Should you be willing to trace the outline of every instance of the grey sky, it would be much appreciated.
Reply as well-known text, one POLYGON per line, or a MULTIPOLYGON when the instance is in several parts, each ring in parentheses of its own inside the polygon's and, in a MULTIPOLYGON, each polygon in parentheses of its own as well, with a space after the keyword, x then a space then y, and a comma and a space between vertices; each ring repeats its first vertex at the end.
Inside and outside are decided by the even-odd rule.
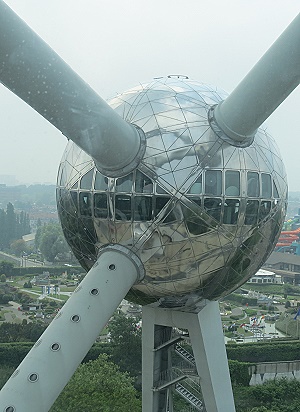
MULTIPOLYGON (((108 0, 6 0, 7 4, 11 7, 86 81, 105 99, 113 96, 141 82, 150 80, 154 77, 172 74, 183 74, 202 82, 216 85, 230 92, 238 83, 298 13, 300 8, 298 0, 218 0, 214 1, 190 0, 183 2, 175 0, 108 0)), ((66 143, 65 138, 44 119, 2 86, 0 86, 1 131, 0 136, 0 175, 8 174, 15 175, 20 182, 55 182, 58 165, 66 143)), ((290 190, 300 190, 299 169, 300 91, 298 87, 266 122, 269 131, 279 145, 287 170, 290 190)))

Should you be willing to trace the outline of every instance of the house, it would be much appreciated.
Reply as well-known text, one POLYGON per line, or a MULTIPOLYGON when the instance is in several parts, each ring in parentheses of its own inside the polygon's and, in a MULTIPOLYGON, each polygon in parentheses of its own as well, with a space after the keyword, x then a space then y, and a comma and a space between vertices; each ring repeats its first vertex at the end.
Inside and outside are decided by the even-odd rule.
POLYGON ((282 277, 274 272, 268 271, 269 270, 260 269, 256 274, 247 281, 247 283, 266 284, 282 284, 282 277))
POLYGON ((279 275, 284 283, 290 283, 298 285, 300 284, 300 256, 294 254, 277 252, 273 252, 268 259, 264 265, 263 268, 267 270, 271 269, 275 274, 279 275))

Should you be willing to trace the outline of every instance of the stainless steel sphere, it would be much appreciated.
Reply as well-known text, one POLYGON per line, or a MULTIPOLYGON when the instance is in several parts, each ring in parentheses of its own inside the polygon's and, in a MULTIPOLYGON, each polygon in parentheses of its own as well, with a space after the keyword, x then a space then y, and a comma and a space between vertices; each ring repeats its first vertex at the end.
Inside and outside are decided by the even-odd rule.
MULTIPOLYGON (((146 136, 147 146, 144 158, 137 170, 122 178, 108 178, 97 171, 92 159, 72 142, 68 144, 59 168, 57 197, 59 214, 66 239, 82 266, 88 271, 96 261, 98 249, 106 244, 119 243, 133 250, 141 259, 145 267, 146 275, 143 281, 132 288, 127 298, 141 304, 160 300, 161 305, 170 306, 190 305, 202 299, 217 299, 229 293, 241 285, 259 269, 271 252, 279 235, 286 208, 287 185, 285 169, 275 142, 264 129, 259 129, 251 146, 243 148, 233 146, 215 135, 208 122, 208 110, 227 96, 223 91, 180 76, 168 76, 138 86, 119 95, 108 103, 126 120, 142 128, 146 136)), ((116 146, 115 151, 123 149, 116 146)))

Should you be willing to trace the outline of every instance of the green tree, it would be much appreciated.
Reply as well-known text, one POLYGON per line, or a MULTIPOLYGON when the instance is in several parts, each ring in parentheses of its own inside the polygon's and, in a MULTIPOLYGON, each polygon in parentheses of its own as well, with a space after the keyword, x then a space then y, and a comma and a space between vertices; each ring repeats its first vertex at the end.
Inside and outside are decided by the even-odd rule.
POLYGON ((20 256, 24 253, 22 252, 27 252, 28 250, 26 243, 23 239, 16 239, 18 240, 14 240, 10 245, 10 248, 13 253, 17 256, 20 256))
POLYGON ((7 249, 14 240, 19 239, 24 235, 30 233, 30 221, 29 214, 22 211, 20 214, 16 214, 13 205, 10 201, 7 205, 6 210, 0 209, 0 249, 7 249))
POLYGON ((110 333, 112 349, 111 355, 113 362, 119 366, 121 371, 127 371, 132 377, 137 378, 141 375, 142 343, 142 339, 141 341, 142 333, 141 328, 137 327, 138 320, 134 317, 126 317, 122 311, 120 314, 115 314, 110 322, 108 326, 110 333))
POLYGON ((6 275, 4 274, 3 273, 0 277, 0 281, 1 283, 5 283, 6 281, 6 275))
POLYGON ((4 227, 5 229, 6 237, 6 241, 5 239, 6 246, 9 246, 12 240, 16 239, 16 215, 15 213, 13 204, 9 202, 7 205, 6 214, 6 223, 4 227))
POLYGON ((69 247, 66 242, 63 235, 62 230, 60 225, 52 223, 51 224, 40 226, 37 231, 35 240, 36 242, 36 247, 40 250, 43 255, 48 261, 53 262, 59 254, 67 254, 69 251, 69 247))
POLYGON ((300 412, 300 382, 295 379, 289 379, 284 378, 282 379, 270 380, 261 385, 252 386, 250 387, 234 388, 236 409, 237 412, 300 412))
POLYGON ((0 273, 4 273, 6 276, 10 276, 12 273, 13 267, 14 269, 14 264, 10 262, 3 260, 4 261, 0 261, 0 273))
POLYGON ((108 360, 107 355, 101 355, 94 361, 89 361, 87 364, 81 364, 49 412, 80 412, 84 411, 91 412, 97 411, 102 412, 141 412, 141 402, 137 397, 137 393, 132 384, 132 381, 127 374, 120 372, 117 366, 108 360))

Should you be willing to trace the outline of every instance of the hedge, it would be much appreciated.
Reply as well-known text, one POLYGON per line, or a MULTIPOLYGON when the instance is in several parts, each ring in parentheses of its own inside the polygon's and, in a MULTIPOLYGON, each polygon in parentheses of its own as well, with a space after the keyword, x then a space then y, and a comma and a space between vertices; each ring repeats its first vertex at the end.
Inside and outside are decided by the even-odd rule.
POLYGON ((223 299, 224 302, 233 302, 238 303, 244 305, 248 304, 250 306, 256 306, 257 304, 257 298, 250 298, 245 295, 243 295, 236 293, 231 293, 231 294, 227 296, 224 298, 223 299))
POLYGON ((235 344, 228 344, 226 347, 228 359, 232 360, 236 360, 240 362, 250 362, 254 363, 263 362, 291 361, 300 359, 300 341, 291 341, 289 342, 265 342, 257 343, 235 344))
POLYGON ((83 270, 80 266, 73 267, 63 266, 48 266, 50 267, 43 266, 39 266, 37 267, 16 267, 12 268, 12 275, 15 276, 24 276, 30 274, 40 274, 44 272, 49 272, 50 274, 59 275, 65 272, 79 273, 84 272, 84 268, 83 270))
POLYGON ((240 362, 233 360, 229 360, 228 362, 231 380, 232 384, 239 386, 249 386, 249 385, 251 378, 251 373, 249 373, 249 367, 253 364, 244 362, 240 362))
MULTIPOLYGON (((27 354, 34 344, 30 342, 15 342, 11 343, 0 343, 0 366, 7 366, 16 368, 21 362, 27 354)), ((105 353, 109 355, 111 354, 111 347, 109 343, 95 343, 89 351, 84 359, 83 358, 83 363, 93 360, 97 359, 99 355, 105 353)))

